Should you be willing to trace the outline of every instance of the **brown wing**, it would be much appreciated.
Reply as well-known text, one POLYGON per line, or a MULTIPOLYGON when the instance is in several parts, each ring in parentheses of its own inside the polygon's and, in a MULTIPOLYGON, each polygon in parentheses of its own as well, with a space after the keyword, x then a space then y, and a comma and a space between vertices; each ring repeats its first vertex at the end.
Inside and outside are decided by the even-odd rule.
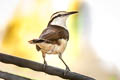
POLYGON ((51 41, 49 42, 54 41, 60 39, 64 39, 69 40, 69 35, 68 31, 64 28, 59 26, 54 25, 50 25, 52 26, 47 27, 42 33, 39 38, 46 41, 51 41))

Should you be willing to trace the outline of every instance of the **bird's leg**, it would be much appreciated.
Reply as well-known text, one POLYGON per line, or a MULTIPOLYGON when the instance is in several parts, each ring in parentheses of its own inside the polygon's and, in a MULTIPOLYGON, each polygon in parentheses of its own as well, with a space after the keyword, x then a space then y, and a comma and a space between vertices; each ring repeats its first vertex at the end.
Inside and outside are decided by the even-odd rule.
POLYGON ((65 76, 67 72, 71 70, 69 68, 62 58, 62 54, 59 54, 59 57, 62 61, 66 67, 66 72, 65 70, 64 74, 65 76))
POLYGON ((42 56, 44 60, 44 64, 43 69, 44 71, 46 69, 47 63, 45 59, 45 54, 43 52, 42 56))

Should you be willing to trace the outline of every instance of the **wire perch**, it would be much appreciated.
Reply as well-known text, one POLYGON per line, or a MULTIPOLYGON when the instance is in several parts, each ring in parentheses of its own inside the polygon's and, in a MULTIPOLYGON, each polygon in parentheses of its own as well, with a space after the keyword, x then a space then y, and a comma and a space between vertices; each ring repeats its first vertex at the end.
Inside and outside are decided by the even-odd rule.
POLYGON ((44 64, 39 63, 32 61, 28 60, 13 56, 1 53, 0 54, 0 61, 4 63, 11 64, 13 64, 20 67, 29 68, 35 71, 45 72, 46 73, 50 75, 58 76, 64 79, 77 80, 95 80, 95 79, 81 74, 74 72, 72 72, 70 71, 66 73, 68 74, 64 75, 64 72, 65 70, 51 66, 47 65, 45 70, 43 70, 43 68, 44 64))

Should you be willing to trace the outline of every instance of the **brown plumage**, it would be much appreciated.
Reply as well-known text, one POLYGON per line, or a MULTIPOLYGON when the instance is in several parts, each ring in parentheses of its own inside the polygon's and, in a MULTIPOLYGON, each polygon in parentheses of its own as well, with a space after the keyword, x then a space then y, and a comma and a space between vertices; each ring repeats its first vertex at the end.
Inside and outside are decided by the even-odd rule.
POLYGON ((64 28, 60 26, 56 25, 48 25, 50 26, 46 28, 42 33, 39 38, 39 39, 43 40, 47 42, 54 43, 54 41, 56 41, 60 39, 66 39, 68 42, 69 38, 69 34, 68 30, 67 30, 64 28))
POLYGON ((45 59, 45 54, 59 54, 59 57, 65 65, 66 66, 66 70, 69 70, 70 71, 69 67, 68 67, 62 58, 62 54, 64 51, 67 45, 67 41, 69 40, 69 33, 66 27, 66 20, 70 14, 78 13, 75 11, 71 12, 61 11, 59 12, 57 12, 53 14, 50 20, 46 29, 45 28, 38 39, 36 39, 30 40, 29 43, 34 44, 36 44, 36 47, 37 51, 41 51, 42 53, 42 54, 44 61, 45 66, 47 63, 45 59))

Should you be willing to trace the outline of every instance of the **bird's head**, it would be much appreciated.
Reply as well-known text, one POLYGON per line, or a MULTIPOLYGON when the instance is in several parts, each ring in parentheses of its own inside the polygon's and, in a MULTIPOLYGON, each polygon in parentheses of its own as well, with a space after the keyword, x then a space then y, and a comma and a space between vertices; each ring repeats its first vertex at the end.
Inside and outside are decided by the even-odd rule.
POLYGON ((64 11, 60 11, 55 13, 51 16, 51 18, 49 24, 50 25, 56 25, 64 27, 66 27, 66 21, 68 17, 68 16, 79 12, 75 11, 68 12, 64 11))

